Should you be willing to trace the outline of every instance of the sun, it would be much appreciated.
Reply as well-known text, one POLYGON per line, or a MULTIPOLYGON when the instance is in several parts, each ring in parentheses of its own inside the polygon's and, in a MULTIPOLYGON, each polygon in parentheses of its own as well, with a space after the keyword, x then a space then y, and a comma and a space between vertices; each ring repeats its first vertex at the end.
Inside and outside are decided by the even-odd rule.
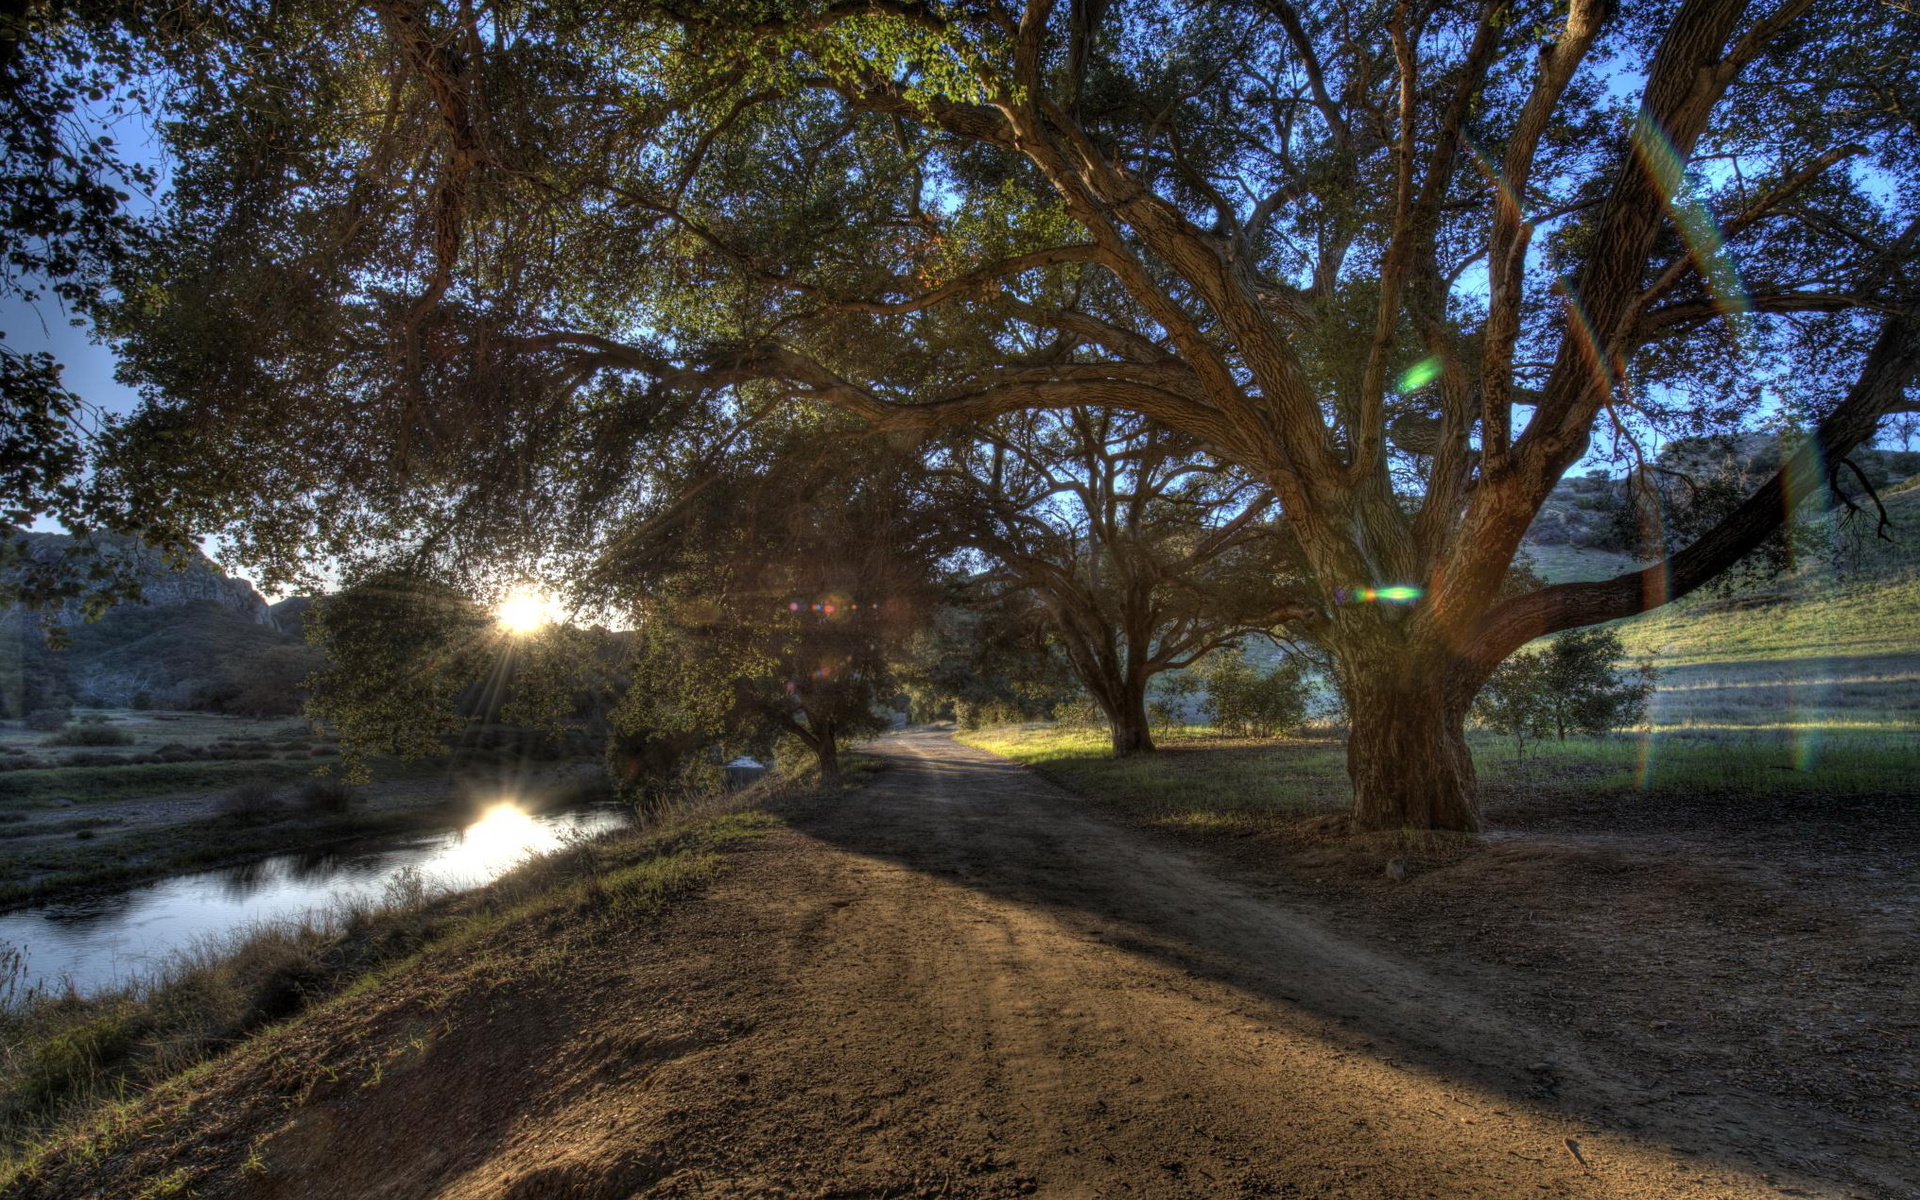
POLYGON ((531 588, 521 587, 511 591, 499 601, 495 609, 496 620, 504 631, 517 636, 535 633, 558 619, 557 605, 547 596, 531 588))

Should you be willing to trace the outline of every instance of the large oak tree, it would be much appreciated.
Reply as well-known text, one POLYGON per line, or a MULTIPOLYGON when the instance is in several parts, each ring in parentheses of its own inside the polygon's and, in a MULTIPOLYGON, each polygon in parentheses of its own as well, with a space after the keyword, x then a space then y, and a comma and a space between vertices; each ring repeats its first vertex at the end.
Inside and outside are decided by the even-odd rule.
POLYGON ((1196 451, 1191 439, 1137 416, 1104 409, 1077 409, 1004 417, 935 459, 933 477, 959 540, 986 558, 977 588, 1018 587, 1041 601, 1056 645, 1110 726, 1116 757, 1153 751, 1146 693, 1156 674, 1191 666, 1210 651, 1312 614, 1308 605, 1287 598, 1283 586, 1292 575, 1288 539, 1271 525, 1272 495, 1252 480, 1196 451))
POLYGON ((175 204, 155 253, 127 278, 117 329, 152 397, 122 460, 149 486, 171 486, 268 566, 488 511, 568 477, 566 447, 615 447, 702 403, 743 412, 795 400, 833 406, 898 435, 1025 410, 1102 406, 1139 413, 1239 464, 1271 489, 1311 574, 1312 636, 1334 653, 1351 713, 1356 826, 1470 828, 1477 819, 1462 717, 1493 666, 1531 638, 1665 604, 1741 560, 1912 392, 1920 350, 1914 255, 1920 209, 1920 15, 1880 0, 1360 0, 1119 3, 1115 0, 683 0, 677 3, 285 0, 210 6, 164 47, 174 68, 175 204), (1501 596, 1519 540, 1559 477, 1591 452, 1657 430, 1730 428, 1768 405, 1799 412, 1813 432, 1776 474, 1698 539, 1643 572, 1501 596))

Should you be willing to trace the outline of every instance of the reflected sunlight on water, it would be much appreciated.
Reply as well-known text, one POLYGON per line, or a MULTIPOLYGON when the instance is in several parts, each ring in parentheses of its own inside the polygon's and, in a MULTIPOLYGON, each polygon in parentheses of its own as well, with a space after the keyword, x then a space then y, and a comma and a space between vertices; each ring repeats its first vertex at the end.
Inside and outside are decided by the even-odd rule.
POLYGON ((176 950, 256 923, 293 919, 344 901, 378 901, 397 874, 410 868, 430 892, 466 890, 492 881, 531 855, 554 851, 574 837, 589 836, 625 826, 630 820, 626 809, 611 805, 536 816, 504 797, 462 828, 412 840, 281 855, 220 870, 177 876, 124 891, 0 914, 0 938, 27 952, 26 976, 19 982, 56 988, 69 979, 82 992, 99 989, 145 971, 176 950))
POLYGON ((462 875, 481 882, 497 877, 530 855, 550 852, 562 845, 564 834, 552 824, 539 821, 508 799, 492 805, 475 821, 460 831, 459 838, 433 865, 445 884, 458 887, 462 875))

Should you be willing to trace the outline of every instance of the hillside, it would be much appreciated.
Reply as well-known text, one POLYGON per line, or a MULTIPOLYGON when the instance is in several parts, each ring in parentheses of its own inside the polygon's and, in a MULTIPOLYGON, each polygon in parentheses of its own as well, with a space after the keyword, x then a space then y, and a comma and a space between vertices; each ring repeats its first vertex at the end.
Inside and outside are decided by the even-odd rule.
MULTIPOLYGON (((1831 538, 1808 547, 1801 566, 1791 576, 1724 589, 1708 589, 1618 625, 1632 653, 1656 656, 1668 665, 1920 653, 1920 510, 1920 476, 1883 495, 1891 527, 1885 540, 1872 536, 1872 518, 1866 515, 1838 523, 1831 538)), ((1553 582, 1608 578, 1638 565, 1626 554, 1580 546, 1529 544, 1526 551, 1538 573, 1553 582)))
MULTIPOLYGON (((297 683, 320 664, 301 634, 303 610, 298 601, 282 601, 288 619, 284 622, 248 582, 230 577, 202 554, 176 569, 155 550, 127 537, 107 541, 107 554, 135 564, 141 576, 142 600, 113 607, 97 622, 84 621, 76 604, 50 614, 58 635, 50 640, 40 615, 10 606, 0 610, 0 716, 17 717, 37 709, 67 706, 189 708, 259 715, 297 712, 297 683)), ((29 557, 55 557, 73 543, 64 535, 22 533, 29 557)), ((0 598, 8 581, 0 577, 0 598)))
MULTIPOLYGON (((1724 588, 1710 588, 1616 625, 1630 656, 1651 660, 1663 673, 1651 716, 1655 727, 1732 727, 1910 729, 1916 720, 1913 685, 1920 680, 1920 485, 1918 478, 1882 493, 1891 526, 1886 540, 1874 537, 1870 515, 1839 522, 1805 550, 1800 567, 1789 576, 1724 588)), ((1608 578, 1635 565, 1627 555, 1570 545, 1528 546, 1537 572, 1555 581, 1608 578)))
MULTIPOLYGON (((1545 501, 1525 537, 1526 550, 1543 563, 1621 549, 1635 520, 1624 511, 1629 505, 1627 478, 1596 470, 1563 479, 1545 501)), ((1754 432, 1737 438, 1677 439, 1662 449, 1648 478, 1657 480, 1669 504, 1683 504, 1691 485, 1681 479, 1707 483, 1716 477, 1741 479, 1742 494, 1778 469, 1781 442, 1776 438, 1754 432)), ((1920 452, 1868 448, 1855 451, 1849 458, 1875 488, 1885 491, 1920 471, 1920 452)))

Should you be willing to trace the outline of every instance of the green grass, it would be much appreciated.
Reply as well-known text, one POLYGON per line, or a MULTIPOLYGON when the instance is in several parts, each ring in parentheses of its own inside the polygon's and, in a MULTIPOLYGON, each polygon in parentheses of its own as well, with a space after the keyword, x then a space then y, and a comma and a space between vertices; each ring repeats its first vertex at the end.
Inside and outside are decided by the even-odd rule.
POLYGON ((1664 667, 1647 719, 1661 730, 1803 728, 1810 726, 1901 732, 1920 730, 1920 713, 1914 701, 1920 686, 1920 654, 1817 659, 1690 663, 1664 667))
POLYGON ((1203 730, 1155 736, 1162 748, 1152 755, 1115 760, 1105 729, 1024 725, 962 733, 959 740, 1023 763, 1075 793, 1114 806, 1126 816, 1145 823, 1217 832, 1252 831, 1274 819, 1337 810, 1349 802, 1343 744, 1330 740, 1259 743, 1208 738, 1203 730))
POLYGON ((1806 661, 1833 658, 1866 659, 1920 655, 1920 575, 1795 589, 1769 601, 1753 597, 1717 598, 1697 595, 1622 623, 1618 629, 1631 654, 1651 656, 1661 666, 1806 661))
MULTIPOLYGON (((1725 797, 1793 806, 1920 791, 1920 740, 1901 732, 1809 725, 1776 729, 1655 732, 1543 743, 1516 761, 1511 742, 1478 732, 1469 739, 1491 820, 1505 803, 1604 806, 1628 801, 1654 806, 1725 797)), ((1332 739, 1253 742, 1211 738, 1198 730, 1173 735, 1155 755, 1115 760, 1104 731, 1026 724, 961 734, 960 740, 1025 764, 1082 797, 1110 806, 1127 819, 1157 827, 1228 835, 1254 833, 1298 817, 1344 811, 1352 803, 1342 744, 1332 739)))

